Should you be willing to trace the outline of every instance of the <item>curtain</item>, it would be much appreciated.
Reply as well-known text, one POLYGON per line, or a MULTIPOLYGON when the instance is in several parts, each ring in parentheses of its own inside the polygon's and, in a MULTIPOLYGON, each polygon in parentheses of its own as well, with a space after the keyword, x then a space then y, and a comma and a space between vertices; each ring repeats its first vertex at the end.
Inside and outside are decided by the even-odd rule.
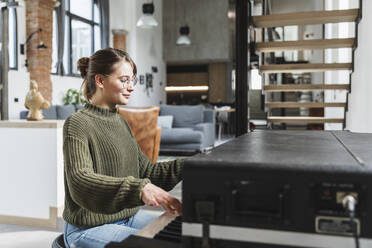
POLYGON ((58 46, 57 63, 57 74, 60 75, 64 75, 65 73, 63 62, 64 47, 65 31, 65 0, 59 0, 60 4, 60 6, 56 9, 57 23, 57 34, 58 38, 57 42, 58 46))
POLYGON ((101 44, 102 48, 107 48, 109 45, 110 30, 109 23, 109 1, 107 0, 95 0, 98 5, 98 7, 100 11, 100 16, 101 24, 100 22, 101 36, 101 44))

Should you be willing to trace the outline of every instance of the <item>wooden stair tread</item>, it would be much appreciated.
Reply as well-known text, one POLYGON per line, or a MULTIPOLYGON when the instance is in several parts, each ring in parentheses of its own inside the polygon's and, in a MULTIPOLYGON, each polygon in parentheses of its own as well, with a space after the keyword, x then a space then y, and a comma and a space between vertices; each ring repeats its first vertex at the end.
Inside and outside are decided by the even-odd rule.
POLYGON ((297 72, 319 72, 337 70, 351 70, 352 68, 352 64, 350 63, 321 63, 317 64, 275 64, 261 65, 260 68, 260 72, 267 73, 276 73, 297 72))
POLYGON ((266 102, 265 105, 266 107, 271 108, 315 108, 334 107, 346 107, 346 103, 338 102, 334 102, 330 103, 326 102, 327 103, 321 102, 266 102))
POLYGON ((259 52, 276 52, 280 51, 299 50, 314 50, 319 49, 342 48, 350 48, 354 47, 355 39, 353 38, 347 38, 345 39, 326 39, 304 40, 294 41, 272 42, 261 42, 256 44, 256 50, 259 52))
POLYGON ((265 85, 263 89, 264 91, 271 92, 283 92, 304 91, 311 91, 322 90, 320 91, 327 90, 349 90, 351 85, 347 84, 285 84, 283 85, 265 85))
POLYGON ((274 14, 263 16, 257 16, 253 17, 254 25, 259 28, 273 27, 277 27, 293 25, 299 25, 322 24, 331 23, 348 22, 352 22, 357 20, 358 14, 359 9, 350 9, 346 10, 320 11, 303 12, 280 14, 274 14))
POLYGON ((343 123, 345 119, 335 118, 315 117, 291 117, 273 116, 269 116, 268 118, 267 116, 267 121, 273 123, 302 123, 304 124, 309 123, 313 124, 332 123, 343 123))

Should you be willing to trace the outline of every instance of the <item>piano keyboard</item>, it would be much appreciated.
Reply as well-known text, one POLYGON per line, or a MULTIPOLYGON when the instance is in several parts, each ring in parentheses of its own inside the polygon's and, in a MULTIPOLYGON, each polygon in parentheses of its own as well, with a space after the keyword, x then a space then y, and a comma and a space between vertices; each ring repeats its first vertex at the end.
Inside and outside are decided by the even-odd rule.
POLYGON ((181 243, 182 231, 182 217, 180 216, 179 215, 176 219, 171 222, 166 226, 165 225, 164 229, 157 233, 154 237, 154 239, 162 240, 172 242, 181 243))
POLYGON ((105 248, 165 248, 181 248, 182 226, 182 217, 180 216, 175 218, 172 215, 165 213, 152 223, 150 223, 147 227, 143 228, 148 230, 142 230, 136 234, 130 236, 122 242, 112 242, 105 246, 105 248))

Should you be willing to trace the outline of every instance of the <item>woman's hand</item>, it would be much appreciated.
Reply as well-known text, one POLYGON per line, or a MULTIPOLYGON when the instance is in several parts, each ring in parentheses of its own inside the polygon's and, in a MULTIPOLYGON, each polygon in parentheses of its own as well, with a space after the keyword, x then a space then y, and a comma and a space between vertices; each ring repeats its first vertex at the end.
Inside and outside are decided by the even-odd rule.
POLYGON ((172 196, 167 192, 151 183, 147 183, 142 190, 142 200, 146 205, 151 206, 157 206, 161 205, 166 211, 172 214, 181 215, 182 215, 182 203, 176 198, 172 196))

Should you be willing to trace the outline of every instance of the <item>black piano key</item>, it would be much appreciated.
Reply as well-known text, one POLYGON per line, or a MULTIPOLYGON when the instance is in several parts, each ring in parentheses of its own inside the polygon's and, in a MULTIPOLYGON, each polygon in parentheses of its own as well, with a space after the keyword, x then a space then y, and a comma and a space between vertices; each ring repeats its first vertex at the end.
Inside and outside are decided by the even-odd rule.
POLYGON ((161 236, 162 234, 166 234, 176 236, 174 237, 180 236, 180 234, 179 230, 173 231, 175 230, 165 229, 161 231, 156 235, 160 235, 161 236))
POLYGON ((176 232, 174 233, 179 232, 177 233, 181 232, 181 229, 176 227, 171 226, 167 226, 169 227, 165 228, 165 230, 173 232, 176 232))
POLYGON ((163 229, 172 229, 181 231, 182 227, 182 225, 168 225, 163 229))
POLYGON ((154 239, 167 241, 172 242, 181 242, 181 236, 176 236, 172 234, 165 232, 160 232, 159 234, 154 237, 154 239))
POLYGON ((112 242, 106 245, 105 248, 181 248, 181 243, 172 242, 168 242, 163 240, 155 240, 153 239, 132 235, 123 241, 119 242, 112 242))
POLYGON ((179 243, 181 242, 182 228, 182 218, 183 217, 179 216, 174 220, 172 221, 159 232, 154 236, 154 239, 163 240, 171 242, 175 242, 179 243))

